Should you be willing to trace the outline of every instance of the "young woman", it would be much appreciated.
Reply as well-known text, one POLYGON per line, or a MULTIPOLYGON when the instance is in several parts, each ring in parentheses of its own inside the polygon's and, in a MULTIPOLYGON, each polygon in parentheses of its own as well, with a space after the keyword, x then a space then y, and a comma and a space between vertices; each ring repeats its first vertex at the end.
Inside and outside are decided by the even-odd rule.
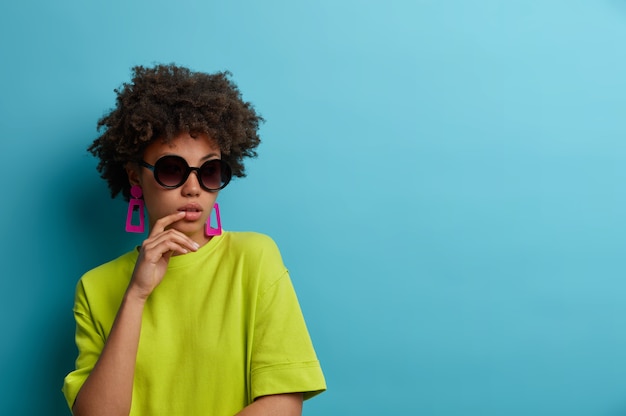
POLYGON ((207 415, 301 415, 302 401, 326 389, 324 378, 309 337, 288 273, 273 241, 268 236, 247 232, 222 232, 216 198, 233 176, 245 177, 243 158, 256 156, 258 125, 262 120, 225 73, 207 74, 172 65, 159 65, 152 68, 134 67, 132 82, 117 90, 117 106, 97 123, 104 131, 88 149, 100 159, 98 169, 109 186, 113 197, 120 193, 129 203, 127 230, 142 231, 144 206, 150 232, 141 246, 85 274, 78 283, 74 309, 78 355, 75 370, 66 376, 63 391, 75 416, 98 415, 184 416, 207 415))

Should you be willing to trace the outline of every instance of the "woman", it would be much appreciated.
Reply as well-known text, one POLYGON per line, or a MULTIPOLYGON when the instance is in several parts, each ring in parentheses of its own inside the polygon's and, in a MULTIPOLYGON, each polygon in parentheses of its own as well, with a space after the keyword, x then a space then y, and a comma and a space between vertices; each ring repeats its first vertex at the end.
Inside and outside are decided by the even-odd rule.
POLYGON ((105 131, 88 149, 100 159, 98 167, 114 198, 120 192, 129 203, 127 230, 142 232, 145 206, 150 233, 141 246, 85 274, 78 283, 74 308, 78 354, 75 370, 66 376, 63 391, 75 416, 102 415, 300 415, 303 400, 325 390, 325 381, 309 337, 290 278, 273 241, 265 235, 243 232, 222 232, 217 197, 233 176, 245 177, 243 158, 256 156, 258 125, 262 120, 225 73, 207 74, 172 65, 159 65, 152 68, 134 67, 132 82, 117 90, 117 106, 97 123, 105 131))

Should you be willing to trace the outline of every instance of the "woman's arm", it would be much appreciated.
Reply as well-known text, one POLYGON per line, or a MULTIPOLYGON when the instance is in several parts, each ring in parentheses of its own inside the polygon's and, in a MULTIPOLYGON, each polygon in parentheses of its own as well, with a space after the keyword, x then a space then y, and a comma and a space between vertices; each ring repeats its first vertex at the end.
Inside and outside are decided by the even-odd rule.
POLYGON ((300 416, 302 413, 303 401, 303 397, 302 393, 290 393, 288 394, 281 394, 265 396, 259 398, 236 415, 237 416, 300 416))
POLYGON ((141 320, 145 301, 127 292, 123 300, 107 341, 97 363, 77 395, 72 411, 75 416, 93 416, 102 415, 113 416, 122 415, 127 416, 130 411, 134 373, 141 326, 141 320))
POLYGON ((169 259, 173 253, 184 253, 197 250, 199 246, 185 235, 175 230, 166 230, 167 226, 179 220, 185 213, 179 212, 158 220, 147 238, 143 243, 128 287, 107 340, 95 366, 79 391, 72 409, 74 416, 128 416, 131 406, 134 375, 144 306, 146 301, 152 292, 160 283, 167 269, 169 259))

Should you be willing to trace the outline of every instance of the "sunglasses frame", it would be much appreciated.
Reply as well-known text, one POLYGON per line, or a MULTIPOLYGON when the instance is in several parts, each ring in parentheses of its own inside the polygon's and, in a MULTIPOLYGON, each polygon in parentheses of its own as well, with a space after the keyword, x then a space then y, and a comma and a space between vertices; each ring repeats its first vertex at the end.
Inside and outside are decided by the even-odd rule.
POLYGON ((226 187, 232 178, 232 171, 230 165, 222 159, 211 159, 206 161, 199 167, 191 167, 183 157, 176 155, 166 155, 159 158, 153 166, 141 159, 138 164, 152 171, 154 178, 159 185, 167 189, 176 189, 183 185, 187 180, 192 171, 195 171, 201 188, 209 192, 216 192, 226 187), (166 185, 158 178, 157 168, 160 162, 165 159, 176 159, 182 161, 186 169, 181 180, 181 182, 176 185, 166 185), (219 162, 221 172, 222 176, 226 172, 227 179, 223 181, 223 185, 218 188, 208 188, 204 183, 202 179, 201 170, 208 164, 214 163, 219 162))

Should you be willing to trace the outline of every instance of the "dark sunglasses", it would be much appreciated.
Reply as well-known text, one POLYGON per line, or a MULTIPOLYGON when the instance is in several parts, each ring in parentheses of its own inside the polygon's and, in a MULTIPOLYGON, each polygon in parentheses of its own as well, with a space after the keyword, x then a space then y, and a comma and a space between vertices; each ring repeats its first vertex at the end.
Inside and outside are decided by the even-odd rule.
POLYGON ((184 184, 192 171, 196 171, 200 186, 205 190, 211 192, 215 192, 222 189, 230 182, 232 175, 232 170, 228 164, 220 159, 216 159, 208 160, 199 167, 190 167, 184 158, 174 155, 169 155, 159 158, 153 166, 142 160, 138 162, 140 165, 152 171, 155 179, 159 184, 165 188, 172 189, 177 188, 184 184))

